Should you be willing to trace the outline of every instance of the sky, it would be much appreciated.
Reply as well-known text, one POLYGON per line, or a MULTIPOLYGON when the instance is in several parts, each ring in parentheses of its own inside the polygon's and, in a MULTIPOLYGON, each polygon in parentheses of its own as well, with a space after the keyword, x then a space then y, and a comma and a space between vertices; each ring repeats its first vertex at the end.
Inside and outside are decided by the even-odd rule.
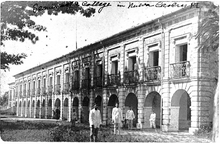
MULTIPOLYGON (((66 54, 76 49, 76 40, 78 49, 82 47, 100 40, 122 31, 138 25, 177 10, 181 8, 176 7, 172 8, 154 7, 142 7, 128 8, 132 1, 122 2, 110 1, 111 6, 106 7, 101 10, 100 14, 98 11, 100 7, 94 7, 96 11, 95 15, 89 18, 84 17, 79 14, 76 15, 60 14, 57 16, 50 16, 46 14, 32 19, 37 23, 47 27, 47 32, 36 32, 39 37, 39 41, 35 44, 33 44, 27 40, 25 42, 5 41, 5 47, 1 47, 1 51, 5 51, 9 53, 15 53, 13 54, 24 52, 29 56, 23 61, 25 62, 21 65, 10 65, 10 71, 5 72, 1 70, 1 96, 5 91, 9 90, 8 83, 16 81, 13 76, 14 75, 21 72, 56 58, 66 54), (117 7, 118 3, 123 5, 126 7, 117 7)), ((148 2, 142 1, 140 2, 132 2, 136 5, 142 3, 156 4, 158 2, 148 2)), ((190 6, 191 2, 183 2, 179 1, 178 4, 186 4, 190 6)), ((163 2, 163 4, 171 4, 174 2, 163 2)))

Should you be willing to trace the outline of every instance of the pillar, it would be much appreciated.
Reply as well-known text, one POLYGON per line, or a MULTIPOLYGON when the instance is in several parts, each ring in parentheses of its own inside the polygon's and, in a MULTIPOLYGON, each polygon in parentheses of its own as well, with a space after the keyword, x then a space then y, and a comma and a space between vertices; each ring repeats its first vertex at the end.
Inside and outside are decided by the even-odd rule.
POLYGON ((150 121, 149 120, 152 109, 152 107, 145 107, 143 108, 144 114, 144 119, 143 128, 150 128, 150 121))
POLYGON ((107 89, 105 88, 103 88, 103 101, 102 99, 103 107, 103 118, 102 122, 105 126, 107 123, 107 89))
POLYGON ((89 92, 90 97, 90 101, 88 102, 90 102, 89 106, 90 110, 92 109, 94 105, 94 101, 95 95, 94 94, 94 90, 90 90, 90 94, 89 92))
POLYGON ((144 116, 143 110, 144 106, 144 102, 145 92, 144 87, 141 83, 139 86, 138 84, 138 96, 137 94, 138 102, 138 121, 136 122, 141 122, 143 126, 144 119, 143 115, 144 116))
POLYGON ((170 122, 169 131, 178 131, 179 129, 179 111, 180 107, 178 106, 172 106, 170 109, 170 119, 171 117, 170 122))
POLYGON ((79 109, 78 107, 79 120, 80 124, 82 121, 81 122, 82 118, 82 94, 80 93, 78 97, 79 99, 79 109))
POLYGON ((71 121, 72 109, 71 108, 73 99, 70 97, 72 97, 70 92, 68 99, 68 111, 69 111, 67 120, 70 122, 71 121))
POLYGON ((123 114, 123 118, 125 118, 125 112, 126 114, 125 109, 125 88, 121 87, 119 87, 118 97, 119 99, 119 106, 121 109, 123 114))

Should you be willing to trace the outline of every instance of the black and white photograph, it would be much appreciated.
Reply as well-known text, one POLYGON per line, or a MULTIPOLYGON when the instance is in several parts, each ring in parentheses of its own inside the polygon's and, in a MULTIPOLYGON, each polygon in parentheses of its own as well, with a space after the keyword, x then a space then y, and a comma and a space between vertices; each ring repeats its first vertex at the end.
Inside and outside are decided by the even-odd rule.
POLYGON ((219 136, 219 7, 218 1, 104 1, 1 1, 0 23, 1 27, 0 72, 0 141, 7 142, 116 142, 167 143, 216 143, 220 141, 219 136))

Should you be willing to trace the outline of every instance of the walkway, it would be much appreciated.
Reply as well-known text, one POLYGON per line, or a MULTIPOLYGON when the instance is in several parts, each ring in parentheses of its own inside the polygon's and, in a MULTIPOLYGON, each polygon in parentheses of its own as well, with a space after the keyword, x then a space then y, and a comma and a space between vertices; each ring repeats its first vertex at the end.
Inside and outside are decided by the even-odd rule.
POLYGON ((211 140, 203 138, 199 138, 193 135, 188 133, 189 132, 163 132, 159 130, 160 131, 155 132, 154 130, 148 129, 146 130, 122 130, 122 135, 129 135, 136 136, 142 138, 143 138, 143 136, 151 141, 158 142, 178 142, 188 143, 186 142, 194 143, 198 143, 200 142, 207 143, 211 142, 211 140))

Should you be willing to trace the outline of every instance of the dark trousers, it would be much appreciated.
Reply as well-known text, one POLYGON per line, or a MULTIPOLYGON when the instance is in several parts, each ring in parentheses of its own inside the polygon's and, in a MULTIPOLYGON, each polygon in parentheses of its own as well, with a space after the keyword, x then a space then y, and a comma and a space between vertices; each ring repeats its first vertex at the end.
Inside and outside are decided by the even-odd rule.
POLYGON ((97 142, 98 132, 98 128, 90 127, 90 142, 97 142))

